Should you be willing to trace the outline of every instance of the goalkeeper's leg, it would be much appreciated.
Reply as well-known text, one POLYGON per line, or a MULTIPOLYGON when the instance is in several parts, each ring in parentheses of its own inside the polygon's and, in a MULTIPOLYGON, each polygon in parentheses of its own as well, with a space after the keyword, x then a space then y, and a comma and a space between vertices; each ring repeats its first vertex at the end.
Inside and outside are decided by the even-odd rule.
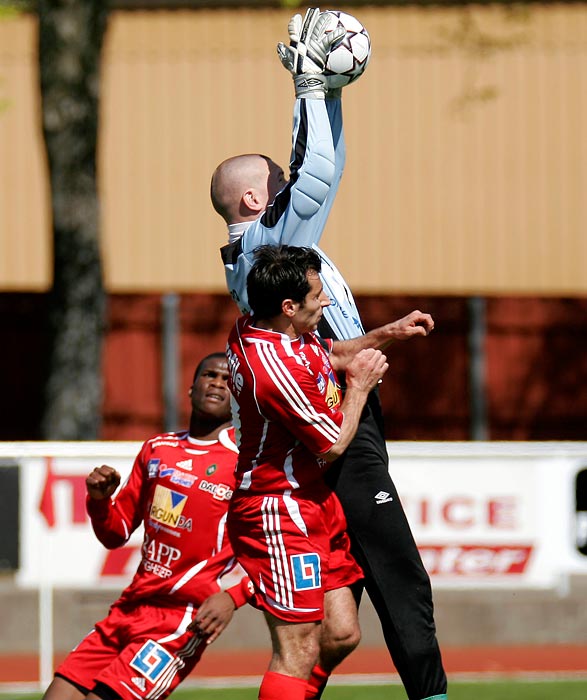
POLYGON ((372 392, 355 438, 344 456, 328 469, 327 478, 334 487, 345 512, 355 557, 363 569, 366 589, 378 615, 387 647, 410 700, 441 698, 446 694, 447 683, 436 635, 430 580, 424 568, 397 492, 389 474, 387 451, 381 428, 380 406, 376 394, 372 392), (381 493, 387 494, 386 499, 374 498, 381 493))

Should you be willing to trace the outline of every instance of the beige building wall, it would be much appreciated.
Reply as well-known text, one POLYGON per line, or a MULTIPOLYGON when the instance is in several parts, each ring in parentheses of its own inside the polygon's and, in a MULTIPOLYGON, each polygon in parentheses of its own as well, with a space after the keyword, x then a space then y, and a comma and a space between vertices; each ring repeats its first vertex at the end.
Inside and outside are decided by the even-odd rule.
MULTIPOLYGON (((322 243, 358 293, 520 293, 570 295, 587 293, 587 4, 518 7, 351 9, 371 32, 373 57, 362 80, 344 90, 347 169, 322 243)), ((238 152, 263 151, 285 166, 289 158, 293 88, 275 54, 275 42, 286 39, 289 9, 111 13, 103 56, 100 175, 105 272, 109 291, 197 290, 223 291, 224 283, 218 248, 225 240, 224 225, 208 203, 209 176, 218 161, 238 152)), ((34 16, 0 20, 0 272, 0 290, 42 290, 50 285, 50 239, 46 176, 38 114, 34 16)))

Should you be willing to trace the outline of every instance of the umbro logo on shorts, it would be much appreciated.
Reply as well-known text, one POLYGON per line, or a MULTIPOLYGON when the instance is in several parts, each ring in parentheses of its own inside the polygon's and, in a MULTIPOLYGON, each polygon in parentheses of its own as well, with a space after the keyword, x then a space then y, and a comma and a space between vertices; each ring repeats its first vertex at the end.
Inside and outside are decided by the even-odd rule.
POLYGON ((393 497, 387 492, 383 491, 379 491, 375 496, 375 500, 378 505, 386 503, 393 501, 393 497))

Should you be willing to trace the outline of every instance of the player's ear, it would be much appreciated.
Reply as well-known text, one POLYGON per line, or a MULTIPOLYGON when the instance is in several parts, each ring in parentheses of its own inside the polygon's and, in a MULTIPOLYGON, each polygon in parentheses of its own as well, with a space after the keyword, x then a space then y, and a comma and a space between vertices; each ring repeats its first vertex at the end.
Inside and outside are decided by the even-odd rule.
POLYGON ((242 196, 242 200, 245 206, 249 209, 253 211, 261 211, 262 207, 258 192, 254 188, 249 188, 244 192, 242 196))
POLYGON ((282 312, 287 318, 293 318, 299 307, 299 304, 291 299, 284 299, 281 304, 282 312))

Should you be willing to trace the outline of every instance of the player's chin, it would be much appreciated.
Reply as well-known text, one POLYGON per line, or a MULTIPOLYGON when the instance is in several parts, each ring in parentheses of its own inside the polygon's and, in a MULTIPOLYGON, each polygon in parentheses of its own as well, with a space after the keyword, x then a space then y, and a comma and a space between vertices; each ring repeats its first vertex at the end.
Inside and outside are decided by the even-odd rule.
POLYGON ((201 407, 203 412, 215 418, 226 418, 226 416, 230 417, 230 401, 227 399, 220 401, 216 399, 210 399, 205 401, 203 406, 201 407))

